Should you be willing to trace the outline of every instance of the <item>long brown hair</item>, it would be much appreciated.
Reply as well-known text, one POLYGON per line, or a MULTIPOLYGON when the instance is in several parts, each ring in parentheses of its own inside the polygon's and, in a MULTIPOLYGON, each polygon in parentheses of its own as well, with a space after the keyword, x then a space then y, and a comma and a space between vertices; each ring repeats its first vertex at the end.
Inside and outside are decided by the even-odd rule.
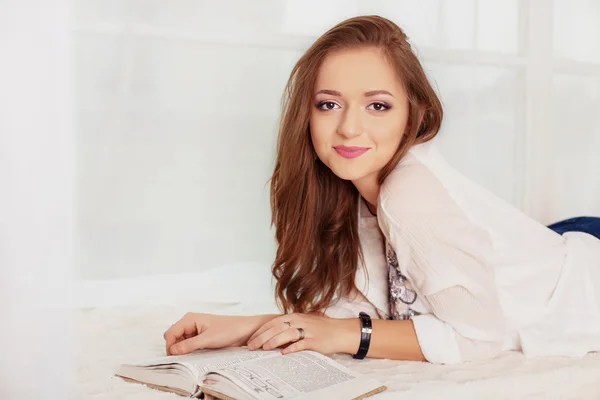
POLYGON ((408 123, 399 147, 389 163, 379 172, 379 185, 383 181, 412 146, 432 139, 438 132, 443 117, 442 107, 404 33, 395 23, 379 16, 360 16, 343 21, 325 33, 306 51, 293 68, 283 96, 275 167, 271 180, 271 199, 272 223, 275 227, 278 246, 272 272, 277 281, 276 294, 277 302, 284 312, 305 312, 324 311, 336 296, 348 296, 355 289, 354 278, 362 255, 358 233, 358 192, 351 182, 340 179, 318 159, 310 138, 309 123, 314 87, 319 66, 329 53, 336 50, 365 46, 379 47, 395 68, 408 94, 409 106, 408 123))

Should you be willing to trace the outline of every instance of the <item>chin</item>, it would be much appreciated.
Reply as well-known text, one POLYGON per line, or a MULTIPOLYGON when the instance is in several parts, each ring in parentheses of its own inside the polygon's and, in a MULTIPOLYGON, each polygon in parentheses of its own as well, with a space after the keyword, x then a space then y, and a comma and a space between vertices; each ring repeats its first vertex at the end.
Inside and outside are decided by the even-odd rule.
POLYGON ((331 171, 338 177, 343 180, 352 181, 358 180, 370 174, 366 169, 362 168, 343 166, 333 166, 335 167, 330 167, 331 171))

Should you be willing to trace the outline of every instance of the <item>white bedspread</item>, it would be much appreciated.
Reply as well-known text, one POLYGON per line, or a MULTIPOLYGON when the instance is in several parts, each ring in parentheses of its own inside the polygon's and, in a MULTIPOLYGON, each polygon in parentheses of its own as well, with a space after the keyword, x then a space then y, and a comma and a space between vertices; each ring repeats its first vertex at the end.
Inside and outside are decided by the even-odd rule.
MULTIPOLYGON (((373 400, 400 399, 516 399, 600 399, 600 354, 589 354, 581 359, 548 358, 527 360, 519 353, 510 352, 490 361, 469 363, 457 366, 442 366, 416 362, 403 362, 387 360, 369 360, 357 361, 348 356, 334 356, 337 360, 353 369, 376 378, 389 387, 387 391, 374 397, 373 400)), ((127 383, 112 376, 120 364, 164 356, 163 332, 187 311, 206 312, 229 314, 250 314, 274 312, 272 304, 223 304, 190 304, 184 307, 178 306, 87 309, 77 311, 77 330, 80 341, 77 350, 77 378, 76 399, 126 399, 139 400, 181 399, 176 395, 152 390, 141 385, 127 383)))

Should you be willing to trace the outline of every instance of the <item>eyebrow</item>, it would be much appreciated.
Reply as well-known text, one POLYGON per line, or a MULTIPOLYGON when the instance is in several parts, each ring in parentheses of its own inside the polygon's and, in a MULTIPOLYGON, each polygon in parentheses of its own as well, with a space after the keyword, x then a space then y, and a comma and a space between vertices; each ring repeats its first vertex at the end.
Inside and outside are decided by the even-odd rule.
MULTIPOLYGON (((364 93, 365 97, 370 97, 381 94, 388 95, 394 98, 393 94, 388 91, 384 90, 371 90, 373 91, 368 91, 364 93)), ((321 94, 325 94, 335 96, 341 96, 341 93, 338 91, 326 89, 322 89, 324 90, 319 90, 315 95, 321 94)))
POLYGON ((365 96, 368 97, 369 97, 381 94, 390 95, 388 96, 394 97, 393 94, 388 91, 384 90, 375 90, 371 91, 365 92, 365 96))

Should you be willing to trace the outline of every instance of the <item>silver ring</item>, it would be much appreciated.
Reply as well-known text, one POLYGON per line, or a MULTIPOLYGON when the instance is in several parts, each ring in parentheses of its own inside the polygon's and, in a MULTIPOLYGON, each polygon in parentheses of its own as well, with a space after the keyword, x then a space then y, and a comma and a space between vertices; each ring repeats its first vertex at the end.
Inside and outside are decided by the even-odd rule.
POLYGON ((298 340, 297 341, 303 340, 305 337, 305 332, 303 328, 296 328, 300 336, 298 340))
POLYGON ((284 324, 288 325, 288 328, 291 328, 291 322, 287 321, 285 321, 284 324))

